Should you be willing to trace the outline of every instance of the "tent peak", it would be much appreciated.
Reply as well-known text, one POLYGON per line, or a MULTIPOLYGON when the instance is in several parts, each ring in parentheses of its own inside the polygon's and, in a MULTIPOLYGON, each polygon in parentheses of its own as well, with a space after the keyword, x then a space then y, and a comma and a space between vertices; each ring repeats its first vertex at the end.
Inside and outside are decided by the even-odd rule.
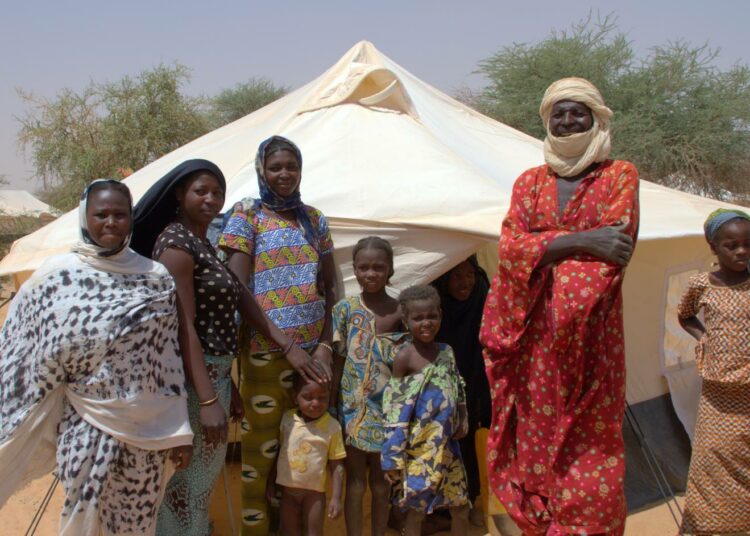
POLYGON ((381 55, 381 54, 371 41, 365 40, 361 40, 354 45, 345 55, 345 57, 351 56, 353 61, 364 63, 376 63, 381 55))
POLYGON ((311 96, 300 109, 299 114, 325 108, 349 104, 361 105, 378 110, 404 113, 418 120, 418 115, 412 100, 398 75, 385 64, 387 60, 374 46, 371 42, 363 40, 354 45, 322 78, 311 96))

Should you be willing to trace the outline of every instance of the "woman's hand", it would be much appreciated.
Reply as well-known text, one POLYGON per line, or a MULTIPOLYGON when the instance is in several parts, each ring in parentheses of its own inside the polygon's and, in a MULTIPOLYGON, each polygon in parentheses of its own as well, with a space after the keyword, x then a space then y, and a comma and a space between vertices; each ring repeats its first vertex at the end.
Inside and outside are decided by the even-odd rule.
POLYGON ((307 381, 313 381, 323 384, 330 382, 330 369, 326 370, 325 366, 295 344, 293 344, 291 348, 286 354, 286 358, 295 370, 307 381))
POLYGON ((584 240, 583 247, 586 252, 599 258, 608 261, 624 266, 628 264, 632 255, 634 247, 633 239, 628 235, 622 232, 627 228, 628 224, 624 223, 616 226, 609 226, 589 231, 584 231, 581 238, 584 240))
POLYGON ((271 505, 277 507, 279 504, 278 491, 277 486, 275 482, 275 475, 274 479, 268 478, 266 483, 265 494, 266 501, 271 505))
POLYGON ((333 359, 333 355, 331 349, 326 345, 318 344, 312 354, 314 360, 316 360, 323 368, 323 372, 327 378, 327 382, 330 382, 332 377, 333 359))
POLYGON ((174 465, 176 470, 184 469, 189 465, 192 455, 193 449, 193 445, 182 445, 170 449, 169 456, 174 465))
POLYGON ((243 402, 240 394, 239 390, 236 385, 232 381, 231 388, 231 396, 229 412, 231 422, 239 422, 243 419, 245 414, 243 402))
POLYGON ((228 425, 225 411, 221 404, 217 401, 212 404, 200 407, 200 421, 205 438, 207 443, 214 445, 218 445, 227 441, 228 425))

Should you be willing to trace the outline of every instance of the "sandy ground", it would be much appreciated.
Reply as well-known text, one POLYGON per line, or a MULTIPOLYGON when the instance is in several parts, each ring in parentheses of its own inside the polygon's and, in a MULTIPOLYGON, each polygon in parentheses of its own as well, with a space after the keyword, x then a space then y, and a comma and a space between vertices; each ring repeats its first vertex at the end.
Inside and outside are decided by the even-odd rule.
MULTIPOLYGON (((23 536, 52 481, 52 477, 46 477, 33 482, 15 494, 0 511, 0 534, 7 536, 23 536)), ((625 536, 669 536, 677 533, 677 527, 666 505, 660 505, 630 515, 627 520, 625 536)), ((233 536, 229 521, 228 508, 224 497, 223 482, 220 478, 212 501, 211 516, 215 523, 214 536, 233 536)), ((62 490, 58 485, 36 531, 36 536, 52 536, 57 534, 58 516, 63 503, 62 490)), ((233 499, 233 509, 236 518, 239 514, 239 464, 227 465, 230 493, 233 499)), ((343 519, 326 524, 326 534, 335 535, 345 535, 343 519)), ((498 535, 496 531, 485 528, 472 527, 467 536, 498 535)), ((369 526, 369 508, 365 507, 365 526, 369 526)), ((396 531, 389 531, 389 536, 397 535, 396 531)), ((680 505, 684 499, 679 498, 680 505)))

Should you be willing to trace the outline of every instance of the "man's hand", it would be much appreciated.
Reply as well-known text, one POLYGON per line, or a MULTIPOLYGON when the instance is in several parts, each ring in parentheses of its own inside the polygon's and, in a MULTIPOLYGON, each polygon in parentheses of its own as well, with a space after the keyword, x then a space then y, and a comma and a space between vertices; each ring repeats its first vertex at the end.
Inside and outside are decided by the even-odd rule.
POLYGON ((608 261, 613 262, 622 266, 627 266, 632 256, 634 247, 633 240, 630 236, 622 232, 628 225, 626 222, 619 225, 603 227, 589 231, 584 231, 582 239, 584 240, 583 247, 586 252, 599 258, 608 261))

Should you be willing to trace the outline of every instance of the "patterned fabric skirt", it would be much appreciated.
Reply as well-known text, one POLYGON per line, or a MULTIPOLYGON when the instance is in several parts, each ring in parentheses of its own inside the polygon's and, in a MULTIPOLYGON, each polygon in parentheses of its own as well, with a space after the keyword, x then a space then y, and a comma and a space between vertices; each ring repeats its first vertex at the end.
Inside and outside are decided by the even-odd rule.
POLYGON ((59 534, 63 536, 79 536, 85 534, 129 535, 133 534, 154 535, 156 516, 168 477, 166 466, 166 451, 149 451, 123 443, 92 426, 81 417, 70 404, 66 402, 59 430, 57 445, 58 476, 65 492, 65 499, 60 521, 59 534))
POLYGON ((279 448, 279 426, 284 412, 293 406, 291 390, 291 380, 293 369, 284 355, 278 352, 270 353, 242 353, 240 360, 241 377, 240 386, 245 412, 241 438, 242 450, 241 496, 242 500, 242 536, 268 535, 270 528, 270 509, 265 497, 266 482, 279 448))
MULTIPOLYGON (((194 434, 193 451, 190 463, 187 468, 176 472, 169 482, 162 506, 159 511, 157 527, 157 536, 208 536, 212 532, 208 516, 211 494, 225 462, 227 444, 213 445, 206 444, 200 421, 198 397, 192 387, 188 385, 188 409, 191 426, 194 434)), ((204 354, 205 362, 215 391, 227 415, 231 396, 231 378, 232 356, 215 356, 204 354)))
POLYGON ((706 535, 711 534, 728 534, 750 531, 750 385, 728 384, 704 380, 701 395, 692 454, 688 477, 688 484, 682 534, 706 535))

